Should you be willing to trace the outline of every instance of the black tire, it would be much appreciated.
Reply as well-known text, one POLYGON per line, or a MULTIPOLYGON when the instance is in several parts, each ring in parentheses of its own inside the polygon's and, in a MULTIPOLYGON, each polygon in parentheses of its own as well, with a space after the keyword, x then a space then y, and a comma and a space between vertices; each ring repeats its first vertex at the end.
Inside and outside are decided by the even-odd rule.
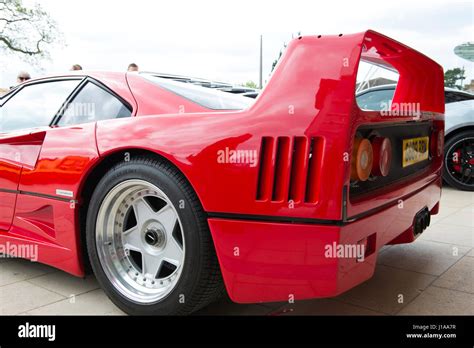
MULTIPOLYGON (((451 186, 457 189, 461 190, 470 191, 474 191, 474 178, 470 179, 469 181, 465 180, 462 183, 460 177, 454 174, 450 164, 451 157, 453 156, 453 151, 463 142, 470 141, 474 144, 474 130, 466 130, 452 136, 448 138, 445 144, 445 151, 443 165, 443 179, 451 186)), ((472 169, 474 173, 474 166, 472 169)))
POLYGON ((183 175, 168 163, 147 157, 136 157, 127 162, 120 163, 111 168, 99 182, 92 196, 88 209, 86 227, 86 241, 88 254, 93 271, 101 287, 113 302, 123 311, 132 315, 186 315, 204 307, 218 298, 224 289, 219 266, 206 218, 199 200, 183 175), (125 297, 116 289, 107 276, 99 259, 96 242, 96 220, 102 202, 109 191, 124 180, 138 179, 149 182, 156 186, 168 196, 175 207, 183 200, 187 208, 176 210, 183 226, 183 233, 186 245, 186 252, 181 275, 175 287, 166 297, 155 303, 149 304, 138 304, 125 297))

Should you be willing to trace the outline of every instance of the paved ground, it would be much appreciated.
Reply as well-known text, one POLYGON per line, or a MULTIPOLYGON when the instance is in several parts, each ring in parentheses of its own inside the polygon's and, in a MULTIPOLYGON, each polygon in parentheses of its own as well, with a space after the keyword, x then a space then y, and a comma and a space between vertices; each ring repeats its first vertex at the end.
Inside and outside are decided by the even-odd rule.
MULTIPOLYGON (((270 314, 289 315, 353 315, 415 314, 423 315, 464 314, 474 315, 474 193, 456 191, 449 188, 444 188, 440 214, 433 217, 432 224, 415 243, 385 247, 380 253, 376 270, 373 278, 339 297, 330 299, 299 301, 293 304, 281 303, 250 305, 236 305, 225 299, 206 308, 197 314, 266 315, 270 314)), ((94 314, 119 315, 123 313, 113 305, 99 288, 94 278, 79 279, 50 267, 21 260, 12 260, 2 259, 0 263, 0 314, 36 314, 53 315, 57 314, 76 315, 94 314)))

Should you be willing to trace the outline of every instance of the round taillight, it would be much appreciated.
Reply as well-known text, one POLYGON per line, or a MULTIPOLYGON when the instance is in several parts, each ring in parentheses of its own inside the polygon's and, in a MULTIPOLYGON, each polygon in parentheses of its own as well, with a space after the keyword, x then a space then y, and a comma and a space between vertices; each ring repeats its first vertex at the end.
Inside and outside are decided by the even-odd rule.
POLYGON ((373 163, 372 174, 376 176, 387 176, 390 170, 392 159, 392 149, 391 142, 389 138, 381 137, 376 137, 372 140, 373 156, 373 163))
POLYGON ((373 153, 372 146, 369 140, 364 138, 356 138, 354 142, 351 163, 351 179, 353 180, 366 181, 369 177, 372 170, 373 162, 373 153))

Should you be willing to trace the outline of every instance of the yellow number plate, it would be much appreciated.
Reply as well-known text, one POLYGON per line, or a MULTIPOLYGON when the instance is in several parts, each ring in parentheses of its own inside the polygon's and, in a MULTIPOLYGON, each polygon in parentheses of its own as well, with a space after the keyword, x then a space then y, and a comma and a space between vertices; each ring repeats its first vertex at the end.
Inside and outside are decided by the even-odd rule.
POLYGON ((429 148, 429 137, 422 137, 407 139, 403 140, 403 153, 402 164, 404 168, 408 166, 422 161, 428 159, 429 153, 428 154, 429 148))

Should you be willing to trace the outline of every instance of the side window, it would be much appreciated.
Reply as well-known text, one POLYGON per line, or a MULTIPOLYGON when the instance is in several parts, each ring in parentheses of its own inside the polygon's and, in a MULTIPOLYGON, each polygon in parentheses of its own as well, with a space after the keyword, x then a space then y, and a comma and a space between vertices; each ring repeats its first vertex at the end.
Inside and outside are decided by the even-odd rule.
POLYGON ((356 98, 358 104, 361 109, 368 110, 374 110, 379 111, 385 108, 386 109, 393 98, 394 93, 394 89, 385 89, 383 90, 378 90, 366 93, 361 95, 356 98))
POLYGON ((64 81, 59 81, 43 82, 25 86, 21 88, 18 92, 4 102, 0 109, 0 132, 8 132, 23 129, 27 129, 48 126, 54 117, 68 97, 79 84, 81 80, 66 80, 64 81))
POLYGON ((59 126, 66 126, 98 121, 102 120, 127 117, 131 117, 131 110, 118 99, 114 96, 93 83, 89 82, 80 90, 78 94, 66 108, 59 122, 59 126))

